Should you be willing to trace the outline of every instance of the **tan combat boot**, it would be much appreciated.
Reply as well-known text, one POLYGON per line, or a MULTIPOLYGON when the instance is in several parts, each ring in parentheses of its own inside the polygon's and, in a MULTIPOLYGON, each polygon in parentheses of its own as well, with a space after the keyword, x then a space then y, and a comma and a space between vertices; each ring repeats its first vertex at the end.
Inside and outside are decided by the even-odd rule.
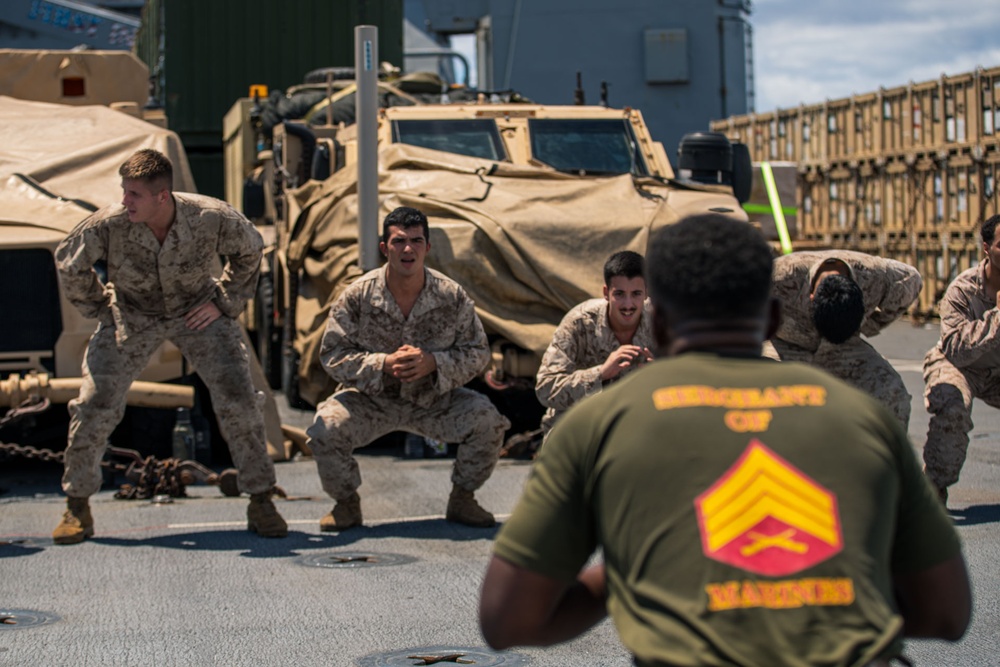
POLYGON ((247 510, 248 530, 254 532, 263 537, 287 537, 287 525, 274 506, 272 499, 272 491, 262 493, 251 494, 250 503, 247 510))
POLYGON ((53 533, 53 543, 63 545, 81 543, 85 538, 94 536, 94 524, 88 498, 81 498, 67 497, 67 509, 64 513, 62 520, 53 533))
POLYGON ((321 518, 320 523, 320 531, 325 532, 342 531, 353 527, 362 525, 362 515, 359 495, 355 492, 349 496, 337 501, 332 511, 321 518))
POLYGON ((454 485, 449 498, 446 513, 446 520, 474 527, 492 527, 496 523, 493 515, 481 507, 474 497, 474 493, 454 485))

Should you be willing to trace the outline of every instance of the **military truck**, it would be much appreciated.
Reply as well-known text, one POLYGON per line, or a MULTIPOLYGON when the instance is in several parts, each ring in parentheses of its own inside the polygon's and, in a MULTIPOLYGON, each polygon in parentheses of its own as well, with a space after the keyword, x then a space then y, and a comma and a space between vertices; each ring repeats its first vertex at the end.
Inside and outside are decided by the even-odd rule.
MULTIPOLYGON (((47 51, 0 49, 0 127, 4 128, 3 148, 0 152, 0 283, 0 310, 6 319, 0 327, 0 406, 12 407, 32 394, 48 395, 54 403, 75 395, 73 380, 79 381, 85 349, 97 322, 83 317, 61 292, 53 255, 56 246, 87 214, 122 197, 117 167, 137 149, 151 147, 163 152, 174 164, 174 188, 179 191, 197 192, 186 155, 178 136, 167 129, 162 109, 145 108, 148 97, 148 69, 135 56, 123 51, 47 51)), ((134 402, 151 410, 129 410, 118 445, 142 450, 144 454, 170 455, 169 433, 174 411, 161 408, 193 405, 193 393, 160 383, 176 380, 190 373, 178 349, 166 343, 155 351, 140 377, 146 392, 134 402)), ((61 418, 35 422, 14 435, 7 433, 0 439, 53 446, 65 441, 65 409, 61 418)), ((269 446, 274 443, 272 457, 281 459, 284 446, 275 406, 269 425, 269 446)))
MULTIPOLYGON (((739 199, 748 196, 750 167, 747 150, 712 132, 688 135, 680 147, 680 173, 674 171, 661 144, 651 138, 639 109, 540 105, 515 97, 444 88, 430 75, 380 81, 377 125, 379 220, 398 205, 414 206, 429 215, 431 249, 426 263, 461 283, 473 299, 492 343, 492 361, 482 378, 492 397, 515 422, 514 430, 533 427, 506 405, 511 394, 533 394, 535 372, 557 324, 572 306, 601 292, 603 263, 612 252, 628 248, 644 254, 650 233, 693 211, 716 211, 746 222, 739 199), (422 85, 423 100, 406 84, 422 85)), ((360 272, 358 240, 358 132, 353 120, 353 82, 330 86, 327 94, 296 105, 294 98, 303 91, 243 98, 233 105, 224 122, 228 199, 259 224, 270 244, 259 292, 247 315, 248 327, 256 332, 258 352, 268 378, 292 400, 315 405, 335 388, 319 363, 319 346, 330 304, 360 272), (265 125, 260 121, 281 106, 301 112, 265 125)))

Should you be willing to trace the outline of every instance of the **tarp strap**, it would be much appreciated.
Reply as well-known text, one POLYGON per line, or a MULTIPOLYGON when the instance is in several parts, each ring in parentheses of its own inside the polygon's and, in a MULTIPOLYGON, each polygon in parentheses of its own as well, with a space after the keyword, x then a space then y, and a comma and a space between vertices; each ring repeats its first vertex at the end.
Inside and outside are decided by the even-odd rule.
POLYGON ((784 213, 777 190, 771 165, 769 162, 761 162, 760 166, 771 208, 771 212, 773 216, 777 230, 783 254, 791 254, 792 248, 786 222, 784 217, 784 213))
POLYGON ((52 199, 71 202, 84 209, 91 212, 97 211, 98 207, 84 200, 72 198, 66 198, 51 192, 44 187, 38 182, 29 176, 16 171, 13 175, 21 180, 28 185, 42 194, 52 199))

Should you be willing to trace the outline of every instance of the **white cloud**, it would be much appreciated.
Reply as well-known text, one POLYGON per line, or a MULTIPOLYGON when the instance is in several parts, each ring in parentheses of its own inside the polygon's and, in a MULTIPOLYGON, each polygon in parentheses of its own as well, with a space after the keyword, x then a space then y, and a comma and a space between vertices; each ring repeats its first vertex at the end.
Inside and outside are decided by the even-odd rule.
POLYGON ((980 66, 991 68, 1000 66, 1000 47, 995 36, 1000 32, 1000 8, 995 0, 855 0, 800 2, 793 0, 756 0, 751 18, 754 38, 756 110, 762 112, 874 91, 881 86, 889 88, 971 71, 980 66))

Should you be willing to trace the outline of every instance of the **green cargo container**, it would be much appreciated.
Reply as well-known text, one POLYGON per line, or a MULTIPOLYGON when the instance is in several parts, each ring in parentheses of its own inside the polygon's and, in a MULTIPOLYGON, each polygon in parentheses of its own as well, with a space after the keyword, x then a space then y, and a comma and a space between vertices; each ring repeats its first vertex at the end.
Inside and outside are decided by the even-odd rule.
POLYGON ((313 69, 354 64, 354 26, 364 24, 379 27, 379 59, 401 67, 403 59, 403 0, 148 0, 135 46, 138 57, 146 63, 156 84, 156 97, 164 105, 170 128, 179 134, 188 152, 197 157, 199 192, 223 197, 222 119, 236 99, 247 96, 250 84, 266 84, 270 90, 282 90, 302 82, 304 75, 313 69))

